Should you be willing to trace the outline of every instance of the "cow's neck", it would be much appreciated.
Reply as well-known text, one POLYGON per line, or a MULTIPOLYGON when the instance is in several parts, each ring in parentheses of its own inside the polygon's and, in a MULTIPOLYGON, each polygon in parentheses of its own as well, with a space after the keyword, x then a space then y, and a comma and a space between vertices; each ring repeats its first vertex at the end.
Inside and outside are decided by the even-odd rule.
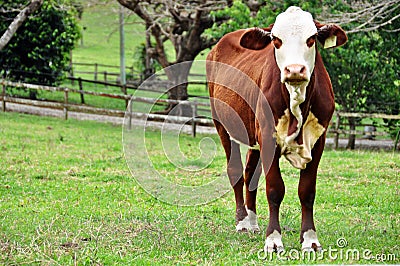
POLYGON ((286 83, 285 86, 289 94, 289 109, 294 119, 290 121, 290 125, 288 131, 288 135, 285 141, 286 143, 290 143, 294 142, 299 135, 301 128, 303 124, 303 115, 300 106, 306 99, 307 85, 309 84, 299 85, 300 86, 295 85, 291 85, 286 83))
POLYGON ((286 108, 283 115, 278 120, 276 127, 276 140, 281 149, 281 154, 285 155, 285 156, 293 166, 300 169, 304 169, 307 163, 312 160, 311 150, 315 143, 325 130, 323 126, 318 123, 318 120, 310 110, 312 105, 312 100, 314 92, 314 83, 315 77, 313 73, 310 81, 307 86, 301 87, 287 86, 286 84, 282 84, 283 95, 286 102, 286 108))

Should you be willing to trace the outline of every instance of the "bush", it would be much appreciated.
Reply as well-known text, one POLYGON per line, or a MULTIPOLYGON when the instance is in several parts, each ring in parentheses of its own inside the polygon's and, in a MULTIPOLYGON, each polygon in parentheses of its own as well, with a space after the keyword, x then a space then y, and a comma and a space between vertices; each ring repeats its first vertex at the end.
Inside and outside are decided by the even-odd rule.
MULTIPOLYGON (((80 36, 80 31, 75 16, 76 10, 72 5, 67 8, 64 5, 58 6, 55 1, 44 1, 42 7, 25 21, 5 48, 0 51, 0 72, 3 77, 15 81, 19 81, 47 85, 57 85, 64 77, 68 67, 70 51, 74 48, 75 43, 80 36)), ((16 0, 18 1, 9 1, 2 5, 4 12, 0 14, 0 34, 3 34, 11 22, 18 13, 18 9, 22 8, 26 1, 16 0), (8 12, 15 9, 16 11, 8 12)))

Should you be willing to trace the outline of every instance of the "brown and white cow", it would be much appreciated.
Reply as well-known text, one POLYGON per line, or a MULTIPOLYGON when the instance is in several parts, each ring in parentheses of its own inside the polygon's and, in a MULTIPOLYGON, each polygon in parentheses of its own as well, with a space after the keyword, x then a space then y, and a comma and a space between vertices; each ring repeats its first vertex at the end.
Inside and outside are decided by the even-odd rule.
POLYGON ((326 131, 335 107, 334 96, 330 79, 316 46, 316 39, 327 48, 343 45, 348 40, 345 33, 338 25, 323 25, 313 19, 310 13, 304 11, 297 7, 290 7, 276 18, 275 23, 264 29, 256 28, 239 30, 225 35, 212 50, 207 58, 207 75, 214 122, 227 158, 227 172, 235 193, 236 205, 236 231, 259 231, 256 212, 257 183, 260 176, 262 165, 266 174, 266 191, 269 207, 269 224, 266 232, 265 251, 283 251, 283 246, 279 221, 279 208, 284 196, 285 188, 279 166, 279 158, 283 155, 296 168, 300 169, 300 177, 298 191, 302 209, 302 217, 300 239, 303 250, 320 250, 321 246, 316 235, 313 217, 313 208, 315 196, 317 170, 325 144, 326 131), (240 153, 239 142, 249 146, 246 162, 246 167, 243 171, 240 153), (247 186, 244 200, 243 186, 247 186))

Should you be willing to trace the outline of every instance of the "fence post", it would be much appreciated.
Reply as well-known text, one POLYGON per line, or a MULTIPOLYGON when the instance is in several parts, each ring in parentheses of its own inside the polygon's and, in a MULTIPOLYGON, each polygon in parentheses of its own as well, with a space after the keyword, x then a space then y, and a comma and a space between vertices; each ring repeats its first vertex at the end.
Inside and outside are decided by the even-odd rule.
POLYGON ((68 120, 68 90, 66 87, 64 90, 64 109, 63 107, 64 113, 64 119, 67 120, 68 120))
POLYGON ((128 125, 128 129, 131 130, 132 128, 132 104, 133 106, 132 100, 132 96, 131 99, 128 103, 129 107, 128 105, 129 109, 129 116, 128 125))
POLYGON ((71 80, 71 85, 74 85, 74 81, 73 77, 74 77, 73 65, 72 58, 73 58, 72 53, 72 49, 70 52, 70 58, 69 65, 70 69, 69 70, 69 74, 72 79, 71 80))
MULTIPOLYGON (((107 71, 104 71, 104 82, 107 83, 107 71)), ((105 85, 106 88, 109 86, 105 85)))
POLYGON ((96 63, 93 65, 95 66, 94 75, 94 80, 97 81, 98 69, 98 64, 96 63))
POLYGON ((339 112, 336 112, 336 117, 335 130, 334 145, 334 149, 338 149, 339 145, 339 133, 340 121, 340 117, 339 112))
POLYGON ((133 79, 134 69, 132 65, 131 67, 129 67, 130 78, 133 79))
POLYGON ((84 94, 83 91, 83 87, 82 80, 80 77, 78 80, 80 92, 81 103, 84 104, 85 104, 84 94))
POLYGON ((400 134, 400 129, 398 132, 394 143, 393 152, 395 152, 397 148, 398 142, 399 144, 400 134))
POLYGON ((2 90, 2 97, 3 101, 2 102, 2 106, 3 112, 6 112, 6 86, 4 82, 4 81, 3 79, 2 90))
MULTIPOLYGON (((126 97, 127 94, 127 89, 126 84, 123 84, 122 87, 122 91, 126 97)), ((125 108, 127 108, 129 103, 129 99, 127 97, 125 100, 125 108)))
POLYGON ((195 137, 196 137, 196 125, 197 109, 197 101, 194 101, 192 105, 192 136, 195 137))

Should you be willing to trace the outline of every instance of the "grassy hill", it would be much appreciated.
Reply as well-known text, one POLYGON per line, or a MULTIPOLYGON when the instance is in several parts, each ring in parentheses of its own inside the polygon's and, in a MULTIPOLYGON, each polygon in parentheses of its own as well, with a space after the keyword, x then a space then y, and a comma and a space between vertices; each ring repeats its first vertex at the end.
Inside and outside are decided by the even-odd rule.
MULTIPOLYGON (((77 46, 73 52, 73 62, 95 63, 119 66, 119 15, 120 5, 115 1, 104 5, 100 5, 89 7, 85 7, 82 19, 80 22, 82 29, 82 41, 77 46)), ((144 30, 144 26, 138 17, 130 13, 125 8, 125 23, 126 63, 127 67, 132 65, 133 56, 135 48, 141 43, 145 41, 144 30)))
MULTIPOLYGON (((119 66, 120 62, 119 45, 119 17, 120 5, 115 1, 105 4, 93 6, 86 6, 80 24, 82 28, 82 39, 73 52, 73 62, 88 63, 95 63, 119 66)), ((133 66, 133 59, 136 47, 145 41, 145 28, 141 19, 137 17, 134 13, 125 8, 125 46, 126 66, 133 66)), ((171 60, 175 56, 173 47, 167 43, 167 54, 171 60)), ((206 50, 197 57, 198 60, 204 60, 208 51, 206 50)), ((194 65, 193 70, 197 73, 204 73, 204 70, 194 65)))
MULTIPOLYGON (((100 64, 116 66, 120 66, 119 14, 121 6, 115 1, 106 4, 101 4, 93 6, 87 5, 85 6, 82 18, 79 22, 82 29, 82 38, 72 53, 72 59, 73 63, 100 64)), ((134 13, 125 8, 125 50, 126 66, 130 67, 134 66, 134 56, 137 47, 145 41, 145 28, 141 19, 137 17, 134 13)), ((204 85, 190 85, 189 89, 189 93, 195 95, 209 95, 205 89, 204 85)), ((204 63, 195 63, 192 68, 192 73, 205 74, 205 67, 204 63)), ((94 71, 94 66, 82 66, 74 65, 74 71, 94 71)), ((172 45, 167 43, 167 54, 169 58, 173 59, 175 55, 172 45)), ((118 73, 118 68, 98 67, 99 73, 104 71, 118 73)), ((77 73, 74 76, 91 79, 94 79, 93 75, 77 73)), ((204 60, 208 51, 206 50, 198 56, 197 60, 204 60)), ((109 80, 115 80, 116 76, 111 75, 109 80)), ((99 79, 103 79, 103 75, 99 74, 99 79)))

